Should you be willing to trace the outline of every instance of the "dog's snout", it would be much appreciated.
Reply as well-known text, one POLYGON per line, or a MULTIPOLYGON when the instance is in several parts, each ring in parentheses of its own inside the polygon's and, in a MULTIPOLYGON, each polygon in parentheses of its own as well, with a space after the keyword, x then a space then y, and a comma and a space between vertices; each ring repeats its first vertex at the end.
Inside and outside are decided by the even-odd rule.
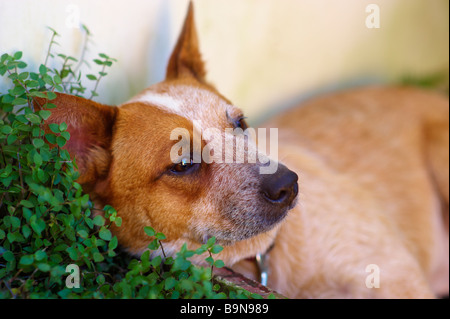
POLYGON ((261 189, 263 197, 268 201, 273 204, 284 206, 289 206, 294 200, 298 193, 298 175, 294 172, 288 169, 284 165, 278 164, 280 165, 277 172, 271 175, 266 175, 263 179, 261 185, 261 189))

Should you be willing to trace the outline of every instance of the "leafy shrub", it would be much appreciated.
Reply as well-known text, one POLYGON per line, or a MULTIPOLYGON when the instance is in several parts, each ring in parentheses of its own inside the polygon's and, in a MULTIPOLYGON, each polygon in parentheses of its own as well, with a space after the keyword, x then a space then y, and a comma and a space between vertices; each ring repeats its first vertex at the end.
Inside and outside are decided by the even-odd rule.
MULTIPOLYGON (((21 60, 22 52, 2 55, 0 61, 0 75, 9 79, 12 87, 0 96, 0 298, 228 298, 242 298, 259 297, 241 289, 225 289, 213 281, 212 268, 224 266, 222 261, 213 259, 213 255, 222 251, 213 238, 195 251, 188 250, 185 244, 175 257, 157 256, 151 259, 151 253, 163 246, 165 235, 147 226, 144 231, 152 238, 148 249, 138 260, 120 251, 118 240, 109 230, 112 223, 120 227, 121 219, 112 206, 106 206, 103 210, 103 215, 93 215, 94 208, 87 195, 76 181, 79 176, 75 162, 63 147, 71 137, 65 124, 49 124, 51 133, 44 133, 44 122, 51 114, 51 109, 56 106, 52 103, 57 91, 82 96, 86 93, 80 68, 86 61, 61 54, 53 54, 52 49, 58 34, 53 31, 45 62, 39 66, 38 72, 26 72, 27 64, 21 60), (81 284, 79 288, 67 288, 66 280, 69 274, 66 270, 67 265, 75 265, 81 269, 81 284), (189 260, 191 256, 206 254, 206 260, 210 266, 204 268, 193 265, 189 260), (60 60, 60 68, 51 68, 46 65, 53 59, 60 60), (35 96, 46 100, 46 104, 36 108, 35 96)), ((90 93, 90 98, 97 96, 96 90, 99 83, 115 60, 103 54, 93 62, 102 68, 97 75, 89 74, 85 77, 95 82, 95 87, 90 93)), ((86 40, 91 35, 86 27, 86 40)))

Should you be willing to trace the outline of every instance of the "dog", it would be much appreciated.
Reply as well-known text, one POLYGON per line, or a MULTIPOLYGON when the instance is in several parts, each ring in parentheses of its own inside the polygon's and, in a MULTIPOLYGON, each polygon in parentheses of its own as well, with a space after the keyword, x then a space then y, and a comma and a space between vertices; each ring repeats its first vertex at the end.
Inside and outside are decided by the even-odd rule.
MULTIPOLYGON (((56 105, 47 123, 67 123, 71 137, 65 147, 76 160, 80 174, 78 181, 98 208, 111 204, 123 220, 121 227, 111 226, 121 245, 132 255, 141 256, 152 239, 145 234, 144 227, 149 226, 166 235, 163 245, 166 255, 173 255, 185 243, 194 250, 213 236, 225 249, 217 256, 228 265, 250 277, 257 278, 258 271, 251 257, 265 253, 269 287, 291 298, 426 298, 448 293, 448 216, 449 190, 448 145, 449 139, 448 100, 438 95, 408 88, 362 88, 318 98, 273 119, 267 126, 279 128, 279 152, 284 164, 266 156, 246 134, 229 134, 226 129, 248 129, 242 112, 205 80, 206 73, 199 49, 191 2, 184 25, 169 61, 165 80, 150 87, 120 106, 109 106, 75 96, 60 94, 50 102, 56 105), (246 142, 243 153, 232 147, 232 163, 220 162, 221 141, 246 142), (190 138, 210 128, 218 128, 216 135, 202 139, 196 149, 190 138), (214 149, 199 161, 192 160, 197 151, 207 148, 214 149), (261 174, 261 169, 274 164, 278 167, 274 174, 261 174), (177 143, 182 143, 189 152, 170 152, 177 143), (252 156, 259 159, 254 162, 247 161, 252 156)), ((196 256, 193 261, 202 265, 203 259, 196 256)))

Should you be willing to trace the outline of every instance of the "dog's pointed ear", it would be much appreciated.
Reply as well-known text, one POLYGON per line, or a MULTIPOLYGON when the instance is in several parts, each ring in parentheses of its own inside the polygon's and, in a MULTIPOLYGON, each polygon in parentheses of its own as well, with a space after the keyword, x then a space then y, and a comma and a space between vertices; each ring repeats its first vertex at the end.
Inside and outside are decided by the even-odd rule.
POLYGON ((167 68, 166 79, 173 79, 185 77, 193 77, 202 82, 204 82, 205 72, 204 64, 199 49, 198 39, 195 25, 193 4, 191 0, 187 15, 180 36, 172 54, 167 68))
POLYGON ((47 102, 57 106, 48 110, 52 111, 50 116, 45 122, 45 133, 51 133, 49 124, 53 123, 60 124, 64 122, 67 124, 67 130, 70 134, 70 139, 63 148, 68 150, 71 156, 75 157, 80 176, 77 182, 84 186, 87 186, 88 190, 93 188, 97 182, 101 181, 106 175, 108 171, 111 157, 110 152, 112 133, 117 113, 117 107, 108 106, 83 98, 65 94, 58 93, 56 99, 49 101, 37 97, 34 101, 35 108, 40 109, 46 109, 47 102))

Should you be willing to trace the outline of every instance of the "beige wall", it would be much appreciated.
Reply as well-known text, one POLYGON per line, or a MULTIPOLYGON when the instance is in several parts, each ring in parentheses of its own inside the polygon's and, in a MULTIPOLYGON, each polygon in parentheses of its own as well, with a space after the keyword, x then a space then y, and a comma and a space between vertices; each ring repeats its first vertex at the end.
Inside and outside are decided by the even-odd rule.
MULTIPOLYGON (((254 119, 278 110, 293 101, 326 90, 367 82, 391 83, 406 75, 423 76, 448 70, 449 21, 448 0, 194 0, 201 46, 209 72, 208 78, 226 96, 246 111, 247 115, 254 119), (368 29, 365 24, 367 15, 366 6, 372 2, 380 7, 380 29, 368 29)), ((83 39, 83 33, 72 23, 78 19, 89 28, 93 35, 89 53, 93 56, 102 51, 118 60, 100 86, 100 101, 106 103, 120 103, 147 86, 163 79, 166 62, 179 31, 186 11, 187 1, 183 0, 72 0, 0 0, 0 53, 22 50, 30 67, 40 64, 44 58, 51 33, 46 26, 56 29, 61 35, 56 51, 77 56, 83 39)), ((0 93, 6 87, 0 83, 0 93)))

